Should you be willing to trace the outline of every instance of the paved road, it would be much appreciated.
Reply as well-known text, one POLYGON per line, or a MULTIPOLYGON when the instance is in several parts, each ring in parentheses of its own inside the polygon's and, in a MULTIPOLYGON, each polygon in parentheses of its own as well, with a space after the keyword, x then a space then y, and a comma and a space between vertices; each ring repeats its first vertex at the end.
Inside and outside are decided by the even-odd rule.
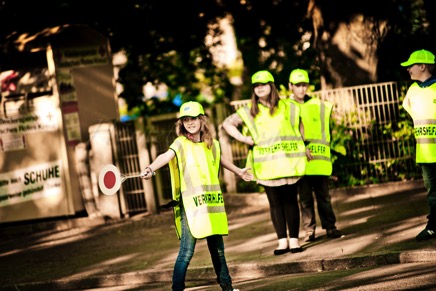
MULTIPOLYGON (((226 256, 235 286, 241 290, 399 290, 436 290, 436 240, 416 242, 414 238, 426 223, 426 194, 422 187, 422 181, 409 184, 393 184, 367 188, 365 193, 333 193, 333 204, 338 220, 338 226, 344 233, 343 237, 329 240, 320 226, 316 241, 303 244, 303 253, 272 256, 276 240, 269 215, 267 201, 264 194, 226 195, 226 203, 228 207, 230 234, 225 238, 226 256)), ((2 229, 0 247, 0 290, 106 290, 110 291, 127 290, 170 290, 172 270, 179 245, 174 233, 171 213, 156 216, 140 217, 123 222, 106 225, 89 225, 90 221, 68 221, 68 225, 75 225, 70 229, 59 232, 61 225, 52 226, 59 231, 45 233, 19 234, 20 229, 2 229)), ((214 274, 205 242, 199 241, 187 275, 188 290, 204 290, 219 291, 219 286, 214 281, 214 274)), ((42 224, 34 229, 42 229, 42 224)))
MULTIPOLYGON (((315 291, 328 290, 370 291, 391 290, 436 290, 436 263, 406 263, 370 268, 311 273, 283 275, 278 276, 274 275, 257 279, 243 280, 237 280, 234 285, 242 291, 276 291, 299 290, 311 290, 315 291)), ((155 291, 166 291, 171 283, 169 282, 161 282, 152 284, 135 284, 123 286, 86 289, 90 291, 138 291, 142 290, 155 291)), ((187 291, 221 291, 218 285, 213 282, 189 281, 187 291)))

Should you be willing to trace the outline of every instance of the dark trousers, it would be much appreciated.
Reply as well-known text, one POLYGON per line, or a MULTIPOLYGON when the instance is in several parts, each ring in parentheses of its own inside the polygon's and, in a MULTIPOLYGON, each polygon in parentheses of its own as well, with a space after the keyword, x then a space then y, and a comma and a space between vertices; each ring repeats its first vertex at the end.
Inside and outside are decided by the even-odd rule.
POLYGON ((418 164, 421 166, 423 176, 424 184, 427 190, 427 199, 429 207, 428 223, 426 228, 431 230, 436 231, 436 163, 422 163, 418 164))
POLYGON ((264 186, 265 191, 269 202, 271 219, 278 238, 279 239, 287 238, 287 229, 289 232, 289 238, 298 238, 299 234, 300 216, 298 201, 297 185, 293 184, 291 185, 286 185, 275 187, 264 186))
POLYGON ((336 218, 331 203, 331 197, 329 193, 328 176, 305 176, 298 181, 298 190, 301 213, 302 213, 302 225, 306 232, 314 232, 316 227, 315 206, 314 195, 316 200, 318 212, 320 218, 322 229, 336 229, 336 218))

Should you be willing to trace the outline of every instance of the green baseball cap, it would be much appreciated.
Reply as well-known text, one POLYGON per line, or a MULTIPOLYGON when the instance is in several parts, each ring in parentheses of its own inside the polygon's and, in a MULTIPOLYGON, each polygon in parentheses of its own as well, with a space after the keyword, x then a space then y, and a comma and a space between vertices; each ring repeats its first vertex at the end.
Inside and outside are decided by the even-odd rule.
POLYGON ((310 81, 309 79, 308 72, 304 70, 300 69, 295 69, 290 73, 289 80, 292 84, 304 83, 308 83, 308 85, 310 81))
POLYGON ((203 106, 199 103, 194 101, 190 101, 185 103, 180 107, 180 111, 179 118, 185 117, 187 116, 192 117, 196 117, 202 114, 203 115, 204 115, 204 111, 203 106))
POLYGON ((414 64, 435 64, 435 55, 429 51, 423 49, 421 50, 417 50, 412 53, 407 61, 401 63, 401 66, 406 67, 410 66, 414 64))
POLYGON ((261 83, 265 84, 269 82, 274 82, 274 79, 271 73, 265 70, 261 70, 252 75, 251 81, 252 79, 252 84, 259 83, 261 83))

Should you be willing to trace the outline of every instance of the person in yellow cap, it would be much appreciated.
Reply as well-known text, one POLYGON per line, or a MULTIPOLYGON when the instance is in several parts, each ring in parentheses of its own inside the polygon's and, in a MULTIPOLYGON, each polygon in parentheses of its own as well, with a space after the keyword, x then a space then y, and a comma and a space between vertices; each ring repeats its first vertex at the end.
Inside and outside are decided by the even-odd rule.
POLYGON ((176 131, 177 137, 166 152, 158 156, 140 175, 145 179, 150 179, 156 170, 168 164, 170 168, 173 202, 176 228, 176 232, 180 241, 180 249, 175 263, 172 282, 172 290, 184 290, 186 273, 190 262, 193 256, 197 240, 206 238, 213 265, 217 276, 217 280, 223 291, 234 291, 228 269, 225 256, 223 236, 228 234, 228 223, 224 203, 224 199, 220 185, 219 173, 220 165, 238 175, 245 181, 251 181, 253 177, 248 168, 241 169, 222 157, 219 142, 212 137, 207 118, 204 113, 204 109, 200 103, 191 101, 182 104, 178 121, 176 123, 176 131))
POLYGON ((415 82, 409 87, 402 105, 403 107, 413 119, 416 144, 416 162, 421 167, 424 184, 428 192, 427 198, 429 209, 428 219, 426 227, 416 237, 416 241, 421 241, 436 238, 436 76, 432 76, 435 65, 435 56, 432 52, 422 49, 413 52, 407 61, 401 63, 401 66, 406 67, 411 79, 415 82))
POLYGON ((238 109, 235 113, 226 118, 222 124, 223 128, 229 135, 237 140, 250 146, 249 153, 247 157, 247 167, 251 167, 257 183, 264 187, 270 207, 270 215, 278 240, 278 247, 273 251, 273 255, 282 255, 289 252, 294 253, 303 251, 299 243, 300 213, 299 209, 296 183, 304 173, 306 161, 306 152, 300 129, 299 109, 296 105, 281 99, 274 83, 274 78, 270 72, 263 70, 253 74, 251 79, 253 88, 251 99, 251 103, 238 109), (239 126, 244 126, 249 134, 244 134, 239 131, 239 126))
POLYGON ((302 226, 306 232, 305 237, 306 242, 315 241, 316 221, 314 195, 316 199, 318 212, 322 228, 326 230, 326 234, 328 238, 338 238, 342 236, 341 232, 336 226, 336 217, 331 202, 331 196, 329 192, 329 177, 332 172, 331 150, 330 146, 331 142, 331 115, 333 107, 332 103, 311 97, 306 93, 310 83, 308 72, 302 69, 295 69, 290 73, 289 80, 289 88, 292 92, 290 99, 296 102, 300 107, 300 113, 304 127, 304 137, 306 145, 310 152, 306 168, 305 175, 298 183, 298 187, 300 208, 302 215, 302 226))

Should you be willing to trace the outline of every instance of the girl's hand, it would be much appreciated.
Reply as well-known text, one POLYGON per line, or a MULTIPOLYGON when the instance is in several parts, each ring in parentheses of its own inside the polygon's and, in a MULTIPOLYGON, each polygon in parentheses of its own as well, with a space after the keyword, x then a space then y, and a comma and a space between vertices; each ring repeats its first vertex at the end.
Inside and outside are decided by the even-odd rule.
POLYGON ((149 178, 151 177, 150 172, 143 171, 142 173, 141 171, 140 177, 145 180, 151 179, 149 178))
POLYGON ((251 136, 244 136, 243 142, 248 145, 253 146, 254 144, 254 142, 251 136))
POLYGON ((242 169, 241 170, 241 171, 239 175, 243 180, 248 181, 252 181, 254 177, 252 173, 247 172, 251 170, 251 168, 244 168, 242 169))
POLYGON ((306 156, 308 161, 310 161, 314 159, 313 155, 312 155, 310 150, 307 146, 306 149, 306 156))
POLYGON ((156 175, 156 174, 150 167, 146 167, 140 174, 140 177, 143 179, 147 180, 151 178, 151 177, 156 175))

